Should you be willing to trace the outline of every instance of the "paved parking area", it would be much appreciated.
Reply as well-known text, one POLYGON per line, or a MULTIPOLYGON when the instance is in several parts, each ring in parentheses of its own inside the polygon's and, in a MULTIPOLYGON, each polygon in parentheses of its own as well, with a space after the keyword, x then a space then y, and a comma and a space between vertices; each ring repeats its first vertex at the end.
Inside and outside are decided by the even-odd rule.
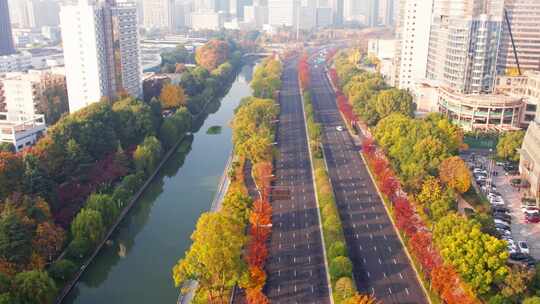
MULTIPOLYGON (((518 176, 506 176, 504 169, 500 166, 494 166, 493 182, 505 202, 505 206, 511 210, 512 222, 511 227, 513 240, 516 244, 520 241, 526 241, 530 248, 530 255, 534 257, 535 259, 540 260, 540 223, 526 223, 524 214, 521 209, 522 205, 521 201, 523 193, 524 192, 512 186, 510 182, 511 180, 520 177, 518 176)), ((488 168, 488 160, 487 153, 476 153, 476 163, 484 166, 484 168, 488 168)), ((465 159, 470 159, 469 157, 465 156, 465 159)))
POLYGON ((504 171, 501 167, 497 166, 496 169, 500 174, 494 178, 497 189, 500 193, 506 203, 507 207, 511 209, 512 221, 512 236, 515 242, 522 241, 526 241, 530 248, 530 255, 536 259, 540 259, 540 223, 526 223, 524 214, 521 209, 522 203, 521 204, 522 193, 518 189, 511 186, 510 180, 517 177, 515 176, 505 176, 504 171))

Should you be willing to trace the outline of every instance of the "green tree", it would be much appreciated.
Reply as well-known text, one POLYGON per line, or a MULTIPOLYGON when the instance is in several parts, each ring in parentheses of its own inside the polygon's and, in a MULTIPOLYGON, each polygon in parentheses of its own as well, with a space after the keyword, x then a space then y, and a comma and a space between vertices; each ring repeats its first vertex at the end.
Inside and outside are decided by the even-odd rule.
POLYGON ((0 256, 10 262, 21 264, 27 262, 31 254, 31 244, 32 236, 29 228, 23 222, 19 215, 11 209, 8 209, 3 211, 0 217, 0 256))
POLYGON ((435 225, 433 236, 434 241, 438 248, 444 260, 454 266, 464 280, 471 287, 473 291, 481 295, 486 294, 491 289, 491 285, 502 283, 508 274, 509 270, 506 264, 508 257, 507 246, 505 241, 496 239, 496 238, 482 232, 479 224, 455 213, 452 213, 439 220, 435 225))
POLYGON ((510 131, 512 132, 507 132, 502 135, 499 139, 497 146, 497 155, 498 157, 513 161, 519 161, 519 157, 518 149, 521 148, 525 134, 525 131, 510 131))
POLYGON ((345 243, 341 241, 336 241, 330 245, 330 247, 328 251, 328 258, 331 259, 332 259, 339 256, 347 256, 347 249, 345 243))
POLYGON ((56 290, 56 286, 53 280, 48 275, 45 271, 28 271, 17 274, 14 279, 14 292, 17 298, 23 303, 34 303, 45 304, 49 303, 53 300, 56 290))
POLYGON ((227 215, 243 224, 247 224, 252 204, 252 200, 249 196, 245 195, 240 191, 235 189, 230 189, 227 193, 223 200, 222 207, 223 212, 227 215))
POLYGON ((378 113, 380 118, 386 117, 393 113, 400 113, 404 115, 409 117, 413 117, 414 113, 414 105, 412 96, 408 92, 404 90, 400 90, 392 88, 387 90, 382 91, 377 95, 375 104, 375 108, 378 113))
POLYGON ((66 281, 70 279, 76 272, 78 269, 76 264, 70 260, 66 259, 62 259, 58 261, 57 261, 50 266, 49 268, 49 272, 51 277, 57 280, 66 281))
POLYGON ((152 111, 151 107, 140 100, 132 98, 125 98, 114 103, 112 109, 115 115, 115 129, 122 144, 123 148, 128 148, 133 145, 140 143, 144 138, 146 136, 155 134, 159 116, 156 116, 152 111))
POLYGON ((234 286, 240 279, 246 267, 241 256, 241 251, 246 242, 246 238, 242 229, 242 225, 229 217, 219 213, 203 213, 199 219, 194 232, 191 237, 193 242, 190 248, 185 254, 185 258, 181 259, 173 268, 173 278, 176 286, 178 287, 189 280, 197 280, 200 288, 208 292, 210 297, 214 299, 222 299, 228 290, 234 286))
POLYGON ((349 258, 341 256, 339 256, 330 261, 329 270, 330 274, 333 279, 335 279, 343 277, 352 277, 352 267, 353 267, 352 263, 349 258))
POLYGON ((2 142, 1 144, 0 142, 0 152, 11 152, 11 153, 15 152, 15 146, 11 143, 2 142))
POLYGON ((101 194, 93 193, 87 198, 85 208, 87 209, 94 210, 100 213, 103 223, 105 227, 109 227, 116 219, 120 211, 120 207, 116 205, 116 204, 110 195, 106 194, 101 194))
POLYGON ((150 176, 157 167, 162 153, 162 148, 160 142, 154 136, 150 136, 145 138, 144 142, 138 146, 133 155, 134 162, 138 172, 145 172, 146 176, 150 176))
POLYGON ((190 130, 191 126, 191 116, 186 108, 181 108, 173 115, 164 119, 164 121, 160 129, 159 137, 163 144, 166 149, 170 149, 190 130))
POLYGON ((105 232, 105 228, 101 214, 97 211, 90 209, 85 208, 80 211, 77 215, 73 221, 71 225, 71 230, 74 240, 83 240, 88 242, 91 244, 96 244, 100 241, 103 236, 105 232))
POLYGON ((540 297, 536 296, 534 296, 532 297, 527 298, 521 303, 524 304, 540 304, 540 297))
POLYGON ((21 191, 24 174, 24 169, 22 160, 19 155, 8 152, 0 152, 0 200, 6 197, 13 192, 21 191))

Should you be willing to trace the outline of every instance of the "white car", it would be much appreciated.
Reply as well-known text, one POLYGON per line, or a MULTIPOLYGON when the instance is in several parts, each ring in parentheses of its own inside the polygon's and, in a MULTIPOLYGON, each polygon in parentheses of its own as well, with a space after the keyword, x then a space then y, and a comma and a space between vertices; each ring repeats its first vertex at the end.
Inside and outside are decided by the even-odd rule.
POLYGON ((341 126, 337 126, 336 129, 336 130, 341 132, 342 131, 345 129, 341 126))
POLYGON ((531 253, 530 252, 529 248, 526 242, 524 241, 519 241, 518 243, 518 247, 520 251, 521 252, 527 254, 531 253))

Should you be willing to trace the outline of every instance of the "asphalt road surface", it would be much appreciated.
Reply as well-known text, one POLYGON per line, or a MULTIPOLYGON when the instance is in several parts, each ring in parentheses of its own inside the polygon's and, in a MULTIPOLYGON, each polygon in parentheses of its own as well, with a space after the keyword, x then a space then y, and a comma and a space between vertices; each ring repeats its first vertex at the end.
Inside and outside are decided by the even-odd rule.
POLYGON ((359 154, 359 149, 355 144, 347 131, 337 131, 336 126, 345 126, 339 113, 335 101, 335 96, 324 74, 324 69, 320 68, 312 68, 311 78, 313 102, 316 118, 323 126, 323 145, 328 167, 345 233, 347 244, 353 265, 354 277, 360 292, 374 294, 376 298, 386 304, 395 303, 428 303, 389 218, 371 180, 366 167, 359 154))
POLYGON ((296 63, 285 63, 285 68, 280 99, 281 113, 277 136, 277 145, 279 152, 276 158, 275 181, 273 186, 289 188, 291 196, 286 200, 272 200, 273 213, 272 218, 272 230, 269 249, 269 259, 267 263, 268 280, 265 289, 265 293, 273 304, 284 303, 330 303, 327 277, 324 264, 324 258, 312 177, 302 110, 297 78, 296 63))

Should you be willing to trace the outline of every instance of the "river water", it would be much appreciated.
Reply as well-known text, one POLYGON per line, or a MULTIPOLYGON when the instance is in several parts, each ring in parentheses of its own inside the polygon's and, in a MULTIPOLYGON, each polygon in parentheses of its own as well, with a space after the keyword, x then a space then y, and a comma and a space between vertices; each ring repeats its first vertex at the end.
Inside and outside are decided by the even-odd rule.
POLYGON ((123 304, 176 303, 179 291, 174 287, 171 275, 172 266, 181 258, 191 243, 190 236, 201 213, 209 210, 232 147, 232 135, 228 123, 232 119, 234 110, 242 98, 252 94, 248 84, 251 79, 253 66, 245 65, 222 102, 219 110, 208 117, 197 133, 191 138, 186 139, 178 151, 166 164, 138 203, 125 218, 112 237, 113 245, 104 248, 88 268, 77 285, 65 299, 63 303, 84 304, 106 303, 123 304), (222 133, 213 135, 206 134, 210 126, 222 126, 222 133))

